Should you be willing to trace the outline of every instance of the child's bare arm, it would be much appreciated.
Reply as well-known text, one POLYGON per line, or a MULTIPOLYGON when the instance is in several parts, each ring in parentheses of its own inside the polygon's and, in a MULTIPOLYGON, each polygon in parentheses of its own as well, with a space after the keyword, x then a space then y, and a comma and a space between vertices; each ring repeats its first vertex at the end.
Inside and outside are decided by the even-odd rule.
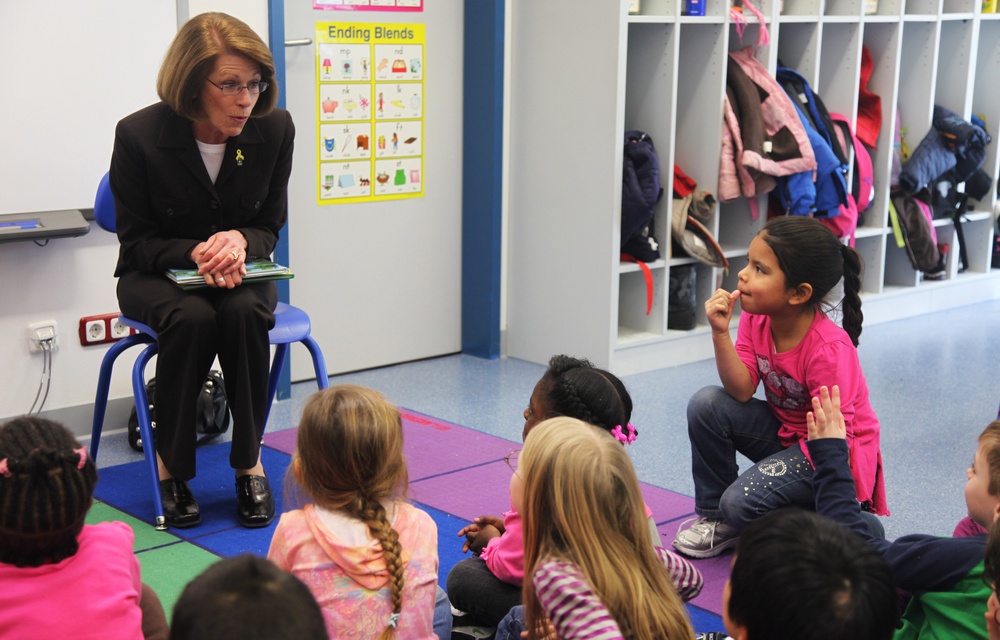
POLYGON ((471 551, 477 556, 490 540, 501 535, 505 532, 502 517, 484 515, 474 519, 473 523, 459 530, 457 536, 466 538, 463 548, 463 554, 471 551))

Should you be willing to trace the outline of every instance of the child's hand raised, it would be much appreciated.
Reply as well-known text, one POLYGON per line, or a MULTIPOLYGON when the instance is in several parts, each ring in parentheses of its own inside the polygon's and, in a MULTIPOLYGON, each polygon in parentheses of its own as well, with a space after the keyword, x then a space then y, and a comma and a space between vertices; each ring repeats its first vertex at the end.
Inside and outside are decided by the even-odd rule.
POLYGON ((840 395, 839 386, 833 385, 832 391, 825 386, 820 387, 820 396, 812 398, 813 411, 807 413, 808 440, 827 438, 846 439, 846 424, 840 409, 840 395))
POLYGON ((715 293, 706 301, 705 306, 706 315, 713 332, 718 333, 728 332, 730 323, 735 305, 741 294, 738 290, 730 292, 718 288, 715 293))

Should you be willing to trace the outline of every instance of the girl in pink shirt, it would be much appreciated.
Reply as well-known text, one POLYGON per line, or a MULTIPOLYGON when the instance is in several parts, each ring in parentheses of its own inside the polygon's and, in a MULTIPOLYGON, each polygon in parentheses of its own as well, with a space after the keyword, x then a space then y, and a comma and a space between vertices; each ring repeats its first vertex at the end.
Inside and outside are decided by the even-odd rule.
POLYGON ((843 244, 823 223, 808 217, 786 216, 771 219, 749 244, 746 266, 738 274, 737 288, 731 292, 719 288, 705 303, 721 385, 701 389, 690 400, 687 411, 695 494, 695 517, 681 525, 672 545, 682 554, 698 558, 714 556, 736 544, 740 531, 755 519, 775 509, 791 506, 814 509, 815 501, 812 485, 813 467, 806 447, 806 417, 821 386, 839 385, 858 502, 869 515, 873 531, 882 528, 871 514, 888 515, 880 449, 880 425, 871 404, 857 349, 863 317, 861 311, 861 259, 856 250, 843 244), (843 280, 842 327, 824 313, 831 308, 828 294, 843 280), (729 330, 737 301, 742 308, 735 344, 729 330), (740 475, 736 458, 737 451, 756 463, 740 475), (766 399, 753 397, 761 385, 766 399))
POLYGON ((141 583, 139 564, 133 551, 133 531, 123 522, 106 522, 95 525, 84 525, 97 479, 96 465, 66 428, 52 421, 32 416, 15 419, 0 426, 0 638, 73 638, 77 640, 136 640, 144 638, 166 638, 168 632, 164 612, 156 593, 141 583))
POLYGON ((400 412, 377 391, 354 385, 338 385, 314 394, 304 407, 289 475, 311 503, 282 515, 272 539, 268 557, 278 566, 293 574, 309 587, 321 607, 330 638, 354 640, 437 640, 433 627, 438 565, 436 525, 428 514, 406 502, 407 473, 400 412))

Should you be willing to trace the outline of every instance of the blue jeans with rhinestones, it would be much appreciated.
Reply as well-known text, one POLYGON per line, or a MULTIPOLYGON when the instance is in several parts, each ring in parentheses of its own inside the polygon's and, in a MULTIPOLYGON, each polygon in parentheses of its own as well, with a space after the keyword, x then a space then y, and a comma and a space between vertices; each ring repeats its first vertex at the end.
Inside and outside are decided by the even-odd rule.
POLYGON ((692 470, 695 489, 695 512, 701 516, 722 519, 740 531, 754 520, 775 509, 792 506, 814 510, 813 469, 797 445, 785 448, 777 437, 780 424, 765 401, 755 398, 746 403, 735 401, 723 388, 714 386, 701 389, 690 400, 687 408, 688 428, 692 451, 692 470), (756 464, 740 475, 736 457, 738 451, 756 464))

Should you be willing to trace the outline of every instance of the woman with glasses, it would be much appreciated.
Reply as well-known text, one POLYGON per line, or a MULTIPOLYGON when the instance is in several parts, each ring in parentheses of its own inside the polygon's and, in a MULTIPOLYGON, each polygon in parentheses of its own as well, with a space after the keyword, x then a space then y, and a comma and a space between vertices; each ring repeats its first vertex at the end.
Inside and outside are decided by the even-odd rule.
POLYGON ((180 528, 199 524, 201 511, 186 482, 195 476, 196 400, 216 355, 222 368, 234 426, 230 462, 236 473, 237 512, 240 523, 248 527, 266 526, 274 517, 274 500, 259 457, 265 418, 269 364, 268 330, 273 326, 277 292, 273 282, 244 282, 246 261, 271 255, 286 220, 286 195, 292 160, 294 127, 289 113, 275 107, 277 96, 272 55, 259 36, 242 21, 220 12, 196 15, 181 28, 167 51, 156 82, 160 101, 124 118, 117 125, 109 180, 115 201, 120 251, 116 272, 120 310, 149 326, 158 333, 156 447, 166 524, 180 528), (198 268, 206 287, 183 291, 163 274, 170 268, 198 268))

